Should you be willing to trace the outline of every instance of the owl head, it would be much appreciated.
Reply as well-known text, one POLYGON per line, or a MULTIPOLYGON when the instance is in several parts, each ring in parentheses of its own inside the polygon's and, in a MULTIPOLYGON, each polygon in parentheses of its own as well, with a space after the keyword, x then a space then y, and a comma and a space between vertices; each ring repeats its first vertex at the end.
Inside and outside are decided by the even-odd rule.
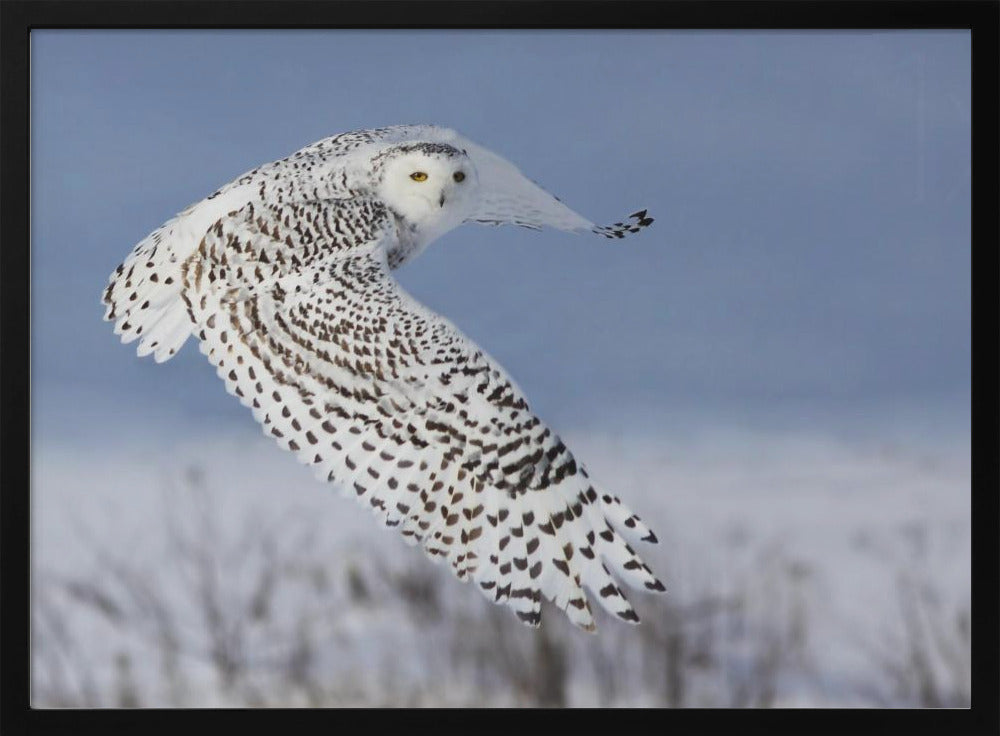
POLYGON ((474 204, 478 187, 477 171, 465 151, 446 144, 424 142, 388 147, 372 160, 375 175, 374 194, 392 210, 408 227, 436 237, 461 224, 474 204))

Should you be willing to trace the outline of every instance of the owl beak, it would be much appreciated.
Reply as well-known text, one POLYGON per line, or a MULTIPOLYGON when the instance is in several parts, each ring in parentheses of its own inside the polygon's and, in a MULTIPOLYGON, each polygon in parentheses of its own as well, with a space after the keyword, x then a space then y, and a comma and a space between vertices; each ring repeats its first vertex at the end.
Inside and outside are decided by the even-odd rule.
POLYGON ((443 208, 443 206, 446 200, 444 193, 442 192, 439 198, 439 206, 443 208))

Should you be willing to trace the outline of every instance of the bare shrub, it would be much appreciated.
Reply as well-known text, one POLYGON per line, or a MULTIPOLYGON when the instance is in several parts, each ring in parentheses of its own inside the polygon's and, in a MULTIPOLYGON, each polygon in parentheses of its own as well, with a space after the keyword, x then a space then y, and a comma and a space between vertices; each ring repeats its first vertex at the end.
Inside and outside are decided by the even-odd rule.
POLYGON ((965 708, 971 705, 971 621, 969 608, 962 606, 947 608, 924 573, 913 570, 899 572, 896 581, 896 594, 899 619, 878 641, 870 642, 868 649, 881 677, 863 685, 865 692, 879 703, 910 707, 943 708, 965 708))
MULTIPOLYGON (((89 535, 96 565, 90 572, 69 577, 36 571, 33 598, 34 704, 38 707, 244 706, 249 707, 434 706, 562 707, 566 706, 767 707, 781 704, 792 683, 799 685, 814 674, 809 649, 813 571, 775 545, 756 548, 744 541, 739 552, 752 571, 726 586, 714 585, 710 569, 683 577, 707 582, 696 592, 636 598, 644 623, 633 628, 598 612, 599 635, 580 632, 546 602, 541 629, 524 628, 505 607, 489 605, 472 586, 456 584, 448 569, 379 536, 340 555, 319 545, 319 519, 291 515, 263 520, 252 514, 228 519, 204 475, 194 468, 163 504, 164 547, 154 563, 137 560, 89 535)), ((901 627, 878 661, 883 680, 870 697, 883 703, 940 706, 969 702, 969 612, 947 613, 927 582, 910 579, 900 583, 901 627)), ((666 571, 662 559, 649 561, 666 571)))

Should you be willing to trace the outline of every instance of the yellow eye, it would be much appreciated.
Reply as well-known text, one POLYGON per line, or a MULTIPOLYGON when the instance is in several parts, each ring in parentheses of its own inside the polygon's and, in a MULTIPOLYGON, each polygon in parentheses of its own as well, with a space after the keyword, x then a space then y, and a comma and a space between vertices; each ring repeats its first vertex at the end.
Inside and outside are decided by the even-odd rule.
POLYGON ((411 173, 410 178, 417 182, 422 182, 428 180, 428 176, 425 172, 419 171, 411 173))
POLYGON ((465 175, 462 171, 458 171, 453 174, 453 179, 457 182, 461 182, 465 179, 465 175))

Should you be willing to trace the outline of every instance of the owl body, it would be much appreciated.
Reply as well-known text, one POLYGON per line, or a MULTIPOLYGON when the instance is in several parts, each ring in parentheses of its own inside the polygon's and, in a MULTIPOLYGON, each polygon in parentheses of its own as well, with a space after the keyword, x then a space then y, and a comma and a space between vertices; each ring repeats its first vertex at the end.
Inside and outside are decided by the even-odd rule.
POLYGON ((446 232, 468 222, 581 230, 619 239, 652 223, 643 210, 608 228, 594 225, 523 176, 512 164, 450 130, 431 126, 397 126, 336 135, 243 175, 153 231, 114 272, 104 293, 106 315, 125 342, 139 340, 137 354, 168 360, 192 333, 230 392, 249 408, 266 433, 324 479, 371 508, 379 519, 436 560, 447 560, 458 578, 473 581, 495 602, 508 604, 527 625, 539 624, 541 599, 551 600, 582 628, 594 628, 587 590, 609 611, 630 622, 638 620, 617 581, 655 592, 664 589, 630 544, 656 537, 617 497, 599 489, 560 438, 533 414, 523 393, 497 363, 450 322, 420 304, 401 289, 390 273, 446 232))

